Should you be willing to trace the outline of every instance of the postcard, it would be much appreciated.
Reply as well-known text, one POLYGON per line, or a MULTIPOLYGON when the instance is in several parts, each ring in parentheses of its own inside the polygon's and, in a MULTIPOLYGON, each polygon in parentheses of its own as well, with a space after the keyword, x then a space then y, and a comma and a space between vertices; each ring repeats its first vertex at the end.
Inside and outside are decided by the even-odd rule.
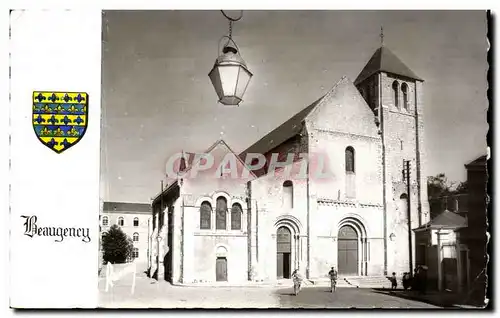
POLYGON ((11 35, 10 254, 11 278, 10 305, 14 308, 262 308, 269 309, 290 308, 485 308, 488 303, 488 166, 490 161, 487 140, 489 11, 201 10, 13 10, 10 15, 11 35))

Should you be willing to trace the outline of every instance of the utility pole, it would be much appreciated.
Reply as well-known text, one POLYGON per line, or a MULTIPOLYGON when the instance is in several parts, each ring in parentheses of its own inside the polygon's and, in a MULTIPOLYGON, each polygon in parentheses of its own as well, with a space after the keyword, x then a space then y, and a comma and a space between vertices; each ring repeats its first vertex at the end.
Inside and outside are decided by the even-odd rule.
POLYGON ((409 255, 409 265, 410 273, 413 273, 413 269, 412 244, 412 240, 411 217, 411 204, 410 199, 411 195, 411 186, 410 161, 408 160, 404 160, 403 163, 404 167, 403 174, 404 180, 406 181, 407 191, 407 213, 408 233, 409 255))
POLYGON ((158 222, 157 227, 157 280, 160 281, 160 244, 161 238, 160 234, 161 228, 160 224, 162 209, 163 211, 163 180, 161 181, 160 208, 157 213, 158 213, 158 219, 157 217, 158 222))

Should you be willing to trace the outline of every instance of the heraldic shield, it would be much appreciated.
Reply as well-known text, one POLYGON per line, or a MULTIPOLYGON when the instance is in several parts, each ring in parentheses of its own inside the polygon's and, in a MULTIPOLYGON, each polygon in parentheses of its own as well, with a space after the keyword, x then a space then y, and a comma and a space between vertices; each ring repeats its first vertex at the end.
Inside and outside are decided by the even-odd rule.
POLYGON ((81 92, 41 92, 37 91, 33 93, 33 126, 37 137, 43 144, 57 153, 61 153, 78 143, 83 137, 86 131, 88 122, 88 94, 81 92))

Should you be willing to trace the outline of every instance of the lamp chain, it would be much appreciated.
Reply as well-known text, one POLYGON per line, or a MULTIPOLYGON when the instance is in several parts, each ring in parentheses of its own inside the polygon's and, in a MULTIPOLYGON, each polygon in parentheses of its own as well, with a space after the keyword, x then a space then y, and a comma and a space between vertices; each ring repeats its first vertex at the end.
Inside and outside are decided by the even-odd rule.
POLYGON ((229 38, 232 39, 232 27, 233 21, 231 20, 229 20, 229 38))

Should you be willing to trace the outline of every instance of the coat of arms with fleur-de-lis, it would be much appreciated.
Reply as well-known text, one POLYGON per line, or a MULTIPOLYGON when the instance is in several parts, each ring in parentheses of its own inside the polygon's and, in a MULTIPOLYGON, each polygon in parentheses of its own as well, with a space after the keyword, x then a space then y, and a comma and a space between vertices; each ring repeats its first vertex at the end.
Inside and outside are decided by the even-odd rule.
POLYGON ((83 137, 87 129, 88 123, 88 94, 83 92, 61 92, 35 91, 33 94, 33 101, 32 122, 35 133, 40 142, 57 153, 61 153, 78 143, 83 137))

